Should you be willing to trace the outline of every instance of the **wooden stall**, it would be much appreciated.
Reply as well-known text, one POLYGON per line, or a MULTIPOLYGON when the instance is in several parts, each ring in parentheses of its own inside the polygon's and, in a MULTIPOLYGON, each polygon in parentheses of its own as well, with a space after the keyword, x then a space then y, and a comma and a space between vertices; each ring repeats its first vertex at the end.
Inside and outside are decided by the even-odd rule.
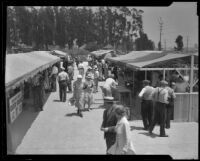
POLYGON ((20 143, 31 124, 34 120, 38 113, 34 109, 32 106, 33 98, 32 91, 31 80, 40 73, 44 72, 44 83, 47 79, 45 76, 47 71, 56 63, 60 61, 60 58, 52 55, 45 51, 34 51, 36 52, 24 53, 12 54, 6 55, 5 81, 6 93, 6 117, 7 139, 7 154, 14 154, 17 147, 20 143))
MULTIPOLYGON (((134 51, 125 55, 114 58, 107 58, 107 60, 118 65, 121 69, 123 65, 124 70, 127 68, 132 70, 132 80, 133 82, 132 95, 131 114, 134 119, 141 119, 140 112, 140 100, 137 96, 142 88, 142 80, 147 79, 151 80, 153 86, 157 86, 157 81, 153 80, 155 79, 153 73, 161 73, 162 77, 156 79, 164 79, 168 81, 168 76, 172 76, 172 71, 178 73, 179 77, 183 78, 186 76, 188 77, 188 81, 185 83, 188 85, 189 89, 188 93, 177 93, 177 97, 175 101, 175 105, 172 119, 175 121, 198 121, 198 115, 196 114, 198 111, 198 92, 193 92, 193 88, 197 85, 198 81, 197 73, 195 79, 194 78, 195 72, 198 72, 198 62, 196 58, 194 62, 194 57, 198 57, 198 53, 194 53, 186 54, 167 52, 157 51, 134 51), (182 63, 177 65, 177 60, 182 63), (184 64, 186 62, 189 64, 184 64)), ((125 84, 121 86, 125 86, 125 84)))

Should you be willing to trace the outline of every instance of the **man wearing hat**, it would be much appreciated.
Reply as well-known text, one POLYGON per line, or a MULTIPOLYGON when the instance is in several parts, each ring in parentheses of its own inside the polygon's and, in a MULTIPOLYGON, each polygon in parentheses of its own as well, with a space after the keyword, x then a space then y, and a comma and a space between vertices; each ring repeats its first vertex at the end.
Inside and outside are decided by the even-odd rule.
POLYGON ((85 109, 85 105, 88 104, 88 111, 89 111, 91 106, 93 102, 93 93, 94 83, 92 79, 92 75, 90 74, 89 73, 86 77, 84 84, 83 82, 84 96, 84 107, 85 109))
POLYGON ((94 88, 94 92, 98 92, 98 84, 99 76, 99 72, 97 66, 98 65, 94 65, 94 84, 95 84, 94 88))
MULTIPOLYGON (((112 97, 104 97, 105 109, 103 113, 103 121, 101 127, 102 132, 104 130, 102 129, 108 127, 112 126, 116 126, 117 122, 117 117, 115 113, 115 110, 116 108, 113 101, 114 101, 114 98, 112 97)), ((116 138, 116 134, 113 129, 113 131, 110 131, 104 132, 104 139, 106 140, 107 152, 108 150, 115 142, 116 138)))
POLYGON ((167 114, 166 115, 166 128, 169 129, 170 127, 170 121, 172 114, 172 113, 174 106, 174 100, 176 97, 174 91, 173 87, 174 88, 175 87, 175 83, 173 82, 171 82, 171 87, 167 86, 166 87, 167 90, 169 95, 168 100, 169 102, 166 107, 167 114))
POLYGON ((66 100, 66 93, 67 81, 69 80, 69 76, 68 75, 65 71, 65 68, 63 67, 61 67, 61 71, 58 75, 59 90, 60 101, 65 102, 66 100))
POLYGON ((166 107, 169 102, 168 101, 168 92, 166 88, 164 87, 166 87, 168 83, 164 80, 163 80, 160 82, 161 86, 156 88, 153 93, 152 96, 152 97, 155 101, 155 112, 153 120, 151 126, 150 124, 149 133, 152 134, 152 132, 156 124, 159 120, 160 118, 160 137, 167 137, 169 136, 165 134, 165 127, 166 111, 166 107))
POLYGON ((114 91, 114 89, 116 89, 117 84, 115 80, 114 79, 113 80, 114 76, 112 73, 110 76, 109 74, 109 78, 107 78, 104 85, 103 86, 103 92, 104 96, 111 96, 112 97, 113 96, 112 91, 114 91))
POLYGON ((92 76, 92 80, 93 78, 92 68, 93 67, 89 66, 85 74, 85 78, 86 77, 89 75, 91 75, 92 76))
POLYGON ((144 128, 144 130, 147 130, 149 127, 152 121, 153 107, 152 94, 154 90, 155 89, 151 86, 150 85, 150 81, 148 80, 143 80, 143 88, 139 94, 139 96, 141 99, 141 114, 143 122, 144 128))

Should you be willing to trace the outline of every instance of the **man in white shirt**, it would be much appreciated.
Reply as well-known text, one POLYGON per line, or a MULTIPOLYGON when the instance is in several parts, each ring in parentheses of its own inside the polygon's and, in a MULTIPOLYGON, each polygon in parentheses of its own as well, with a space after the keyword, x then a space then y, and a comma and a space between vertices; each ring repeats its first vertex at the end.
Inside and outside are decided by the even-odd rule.
POLYGON ((154 91, 152 95, 152 97, 155 101, 155 113, 151 126, 150 124, 149 133, 152 134, 152 132, 157 122, 160 121, 160 137, 167 137, 169 136, 165 134, 165 128, 166 112, 166 107, 169 102, 168 101, 168 92, 166 88, 164 87, 166 87, 168 83, 164 80, 163 80, 159 83, 161 83, 161 87, 157 87, 154 91))
POLYGON ((150 81, 148 80, 143 80, 143 88, 139 94, 139 96, 141 99, 141 114, 143 122, 144 128, 144 130, 147 130, 150 126, 150 125, 152 122, 153 107, 152 94, 154 90, 155 89, 151 86, 150 85, 150 81))
POLYGON ((112 90, 115 89, 116 89, 117 82, 116 84, 116 81, 113 79, 114 77, 112 73, 110 76, 109 74, 109 78, 107 78, 104 85, 103 86, 103 91, 104 97, 109 96, 107 97, 112 97, 113 93, 112 95, 112 90))
POLYGON ((61 67, 61 71, 58 75, 59 89, 59 91, 60 101, 65 102, 66 100, 66 92, 67 82, 69 79, 69 78, 68 74, 64 71, 66 69, 63 67, 61 67))

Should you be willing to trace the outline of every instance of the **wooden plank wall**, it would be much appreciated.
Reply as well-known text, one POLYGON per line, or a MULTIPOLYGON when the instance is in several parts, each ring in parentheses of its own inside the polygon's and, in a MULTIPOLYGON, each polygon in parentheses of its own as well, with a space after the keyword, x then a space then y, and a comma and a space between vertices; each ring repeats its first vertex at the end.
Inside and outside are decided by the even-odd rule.
POLYGON ((188 108, 192 108, 191 111, 191 121, 198 121, 198 93, 193 93, 191 94, 192 98, 192 107, 190 107, 190 93, 176 93, 176 97, 174 107, 174 122, 188 122, 189 120, 189 113, 190 109, 188 108))

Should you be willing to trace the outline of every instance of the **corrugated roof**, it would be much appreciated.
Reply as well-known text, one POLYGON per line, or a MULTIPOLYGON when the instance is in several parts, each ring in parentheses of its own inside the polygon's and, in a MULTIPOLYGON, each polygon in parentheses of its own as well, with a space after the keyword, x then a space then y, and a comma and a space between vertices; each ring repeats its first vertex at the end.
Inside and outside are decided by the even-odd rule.
POLYGON ((47 68, 60 60, 61 59, 56 56, 51 55, 49 52, 45 51, 33 51, 35 52, 26 53, 10 54, 6 55, 6 60, 5 79, 5 84, 6 88, 7 88, 17 83, 17 84, 23 81, 29 79, 27 78, 32 77, 40 71, 41 71, 47 68))

